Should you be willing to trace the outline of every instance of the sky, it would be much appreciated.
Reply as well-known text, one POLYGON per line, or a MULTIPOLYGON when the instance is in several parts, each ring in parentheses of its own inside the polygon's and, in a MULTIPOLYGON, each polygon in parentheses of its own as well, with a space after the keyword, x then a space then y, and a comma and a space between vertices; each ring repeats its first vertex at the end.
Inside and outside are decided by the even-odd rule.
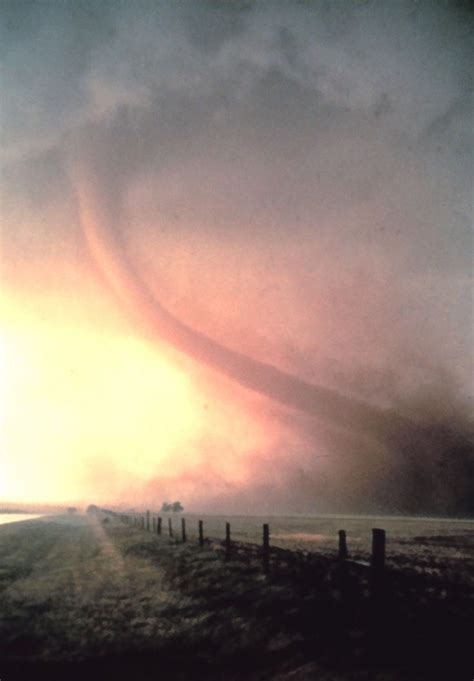
POLYGON ((473 14, 470 3, 372 0, 137 2, 4 2, 0 3, 1 102, 1 406, 0 501, 119 504, 125 507, 161 506, 162 501, 180 499, 187 510, 262 513, 366 512, 474 514, 472 230, 473 202, 473 14))

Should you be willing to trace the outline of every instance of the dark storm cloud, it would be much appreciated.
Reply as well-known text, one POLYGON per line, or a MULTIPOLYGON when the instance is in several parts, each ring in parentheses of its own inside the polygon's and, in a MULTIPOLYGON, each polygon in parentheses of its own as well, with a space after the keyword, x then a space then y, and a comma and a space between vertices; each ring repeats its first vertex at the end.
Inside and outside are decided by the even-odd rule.
MULTIPOLYGON (((3 88, 8 95, 2 108, 6 188, 10 193, 5 241, 13 230, 18 202, 36 197, 44 203, 61 192, 71 204, 81 191, 74 183, 88 173, 96 179, 84 202, 91 201, 121 266, 126 265, 131 287, 168 324, 187 335, 186 349, 245 384, 290 405, 363 428, 369 423, 395 469, 396 489, 412 490, 408 481, 428 479, 407 457, 412 420, 421 423, 417 436, 420 460, 433 462, 433 437, 426 434, 434 409, 409 408, 420 385, 446 407, 441 410, 451 424, 453 397, 442 392, 444 370, 455 377, 460 395, 471 391, 472 325, 470 274, 472 266, 472 14, 452 4, 424 2, 367 2, 143 3, 4 3, 3 88), (159 307, 158 299, 180 318, 221 341, 202 349, 199 337, 159 307), (362 400, 374 406, 348 419, 344 415, 362 400), (285 371, 257 362, 267 355, 285 371), (336 394, 334 388, 354 396, 356 403, 336 394), (219 327, 222 299, 229 306, 219 327), (185 304, 193 298, 196 318, 185 304), (394 418, 393 410, 409 412, 394 418), (137 285, 136 270, 145 282, 137 285)), ((345 435, 328 435, 328 451, 341 450, 345 435)), ((367 474, 368 486, 352 484, 359 499, 381 472, 367 474)), ((352 445, 358 462, 367 444, 352 445)), ((296 476, 288 472, 289 488, 297 490, 296 476)), ((473 470, 465 468, 455 479, 468 479, 473 470)), ((393 504, 402 506, 410 491, 393 504)))

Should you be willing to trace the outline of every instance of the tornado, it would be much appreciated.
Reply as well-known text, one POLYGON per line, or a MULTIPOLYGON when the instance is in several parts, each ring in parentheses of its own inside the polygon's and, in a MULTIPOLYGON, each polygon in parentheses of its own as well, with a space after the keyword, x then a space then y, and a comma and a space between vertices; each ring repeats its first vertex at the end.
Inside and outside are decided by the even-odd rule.
POLYGON ((120 197, 108 186, 104 186, 104 180, 93 164, 76 162, 72 174, 79 210, 80 224, 90 252, 99 270, 120 300, 132 312, 143 330, 152 337, 160 339, 194 360, 222 374, 244 387, 267 397, 283 406, 316 418, 321 419, 348 430, 375 434, 410 427, 410 423, 404 418, 390 410, 384 410, 341 394, 334 390, 307 382, 274 366, 227 347, 176 318, 150 290, 131 261, 120 234, 120 197))

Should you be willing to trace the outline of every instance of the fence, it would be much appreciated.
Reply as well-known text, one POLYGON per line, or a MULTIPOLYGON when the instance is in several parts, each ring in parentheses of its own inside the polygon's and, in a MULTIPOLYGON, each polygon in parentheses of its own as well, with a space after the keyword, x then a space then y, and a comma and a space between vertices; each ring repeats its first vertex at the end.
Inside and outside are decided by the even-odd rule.
MULTIPOLYGON (((385 558, 386 535, 385 530, 375 527, 372 531, 372 549, 370 561, 355 560, 350 557, 347 545, 347 537, 345 529, 338 532, 338 546, 337 565, 339 569, 341 588, 343 594, 348 590, 349 570, 363 571, 368 578, 370 596, 373 601, 377 601, 381 599, 383 593, 386 573, 385 558)), ((197 540, 199 547, 210 546, 223 550, 224 560, 228 561, 240 554, 244 553, 260 560, 263 573, 267 575, 271 572, 272 558, 276 563, 294 564, 301 560, 297 552, 284 549, 270 545, 270 527, 268 523, 262 525, 262 543, 258 545, 233 541, 231 537, 231 525, 227 521, 225 525, 225 537, 222 541, 205 537, 203 520, 198 520, 198 529, 197 540)), ((152 517, 148 509, 144 515, 132 516, 123 514, 118 517, 122 523, 139 528, 158 535, 162 535, 162 516, 152 517)), ((181 543, 188 542, 186 520, 183 516, 181 520, 181 543)), ((170 538, 174 538, 174 530, 172 518, 168 516, 168 534, 170 538)), ((107 514, 118 515, 114 512, 104 510, 107 514)))

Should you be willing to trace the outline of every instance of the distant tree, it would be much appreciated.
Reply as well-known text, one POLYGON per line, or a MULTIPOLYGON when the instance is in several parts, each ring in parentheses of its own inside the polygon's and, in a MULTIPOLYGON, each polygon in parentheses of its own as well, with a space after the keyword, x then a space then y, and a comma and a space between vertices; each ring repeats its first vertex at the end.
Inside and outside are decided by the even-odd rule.
POLYGON ((86 508, 87 513, 98 513, 100 508, 93 504, 91 504, 86 508))
POLYGON ((172 503, 167 502, 163 502, 161 509, 162 512, 173 512, 175 513, 182 512, 184 509, 180 501, 176 501, 172 503))
POLYGON ((67 513, 71 515, 75 514, 77 512, 77 508, 75 507, 68 507, 67 509, 67 513))

